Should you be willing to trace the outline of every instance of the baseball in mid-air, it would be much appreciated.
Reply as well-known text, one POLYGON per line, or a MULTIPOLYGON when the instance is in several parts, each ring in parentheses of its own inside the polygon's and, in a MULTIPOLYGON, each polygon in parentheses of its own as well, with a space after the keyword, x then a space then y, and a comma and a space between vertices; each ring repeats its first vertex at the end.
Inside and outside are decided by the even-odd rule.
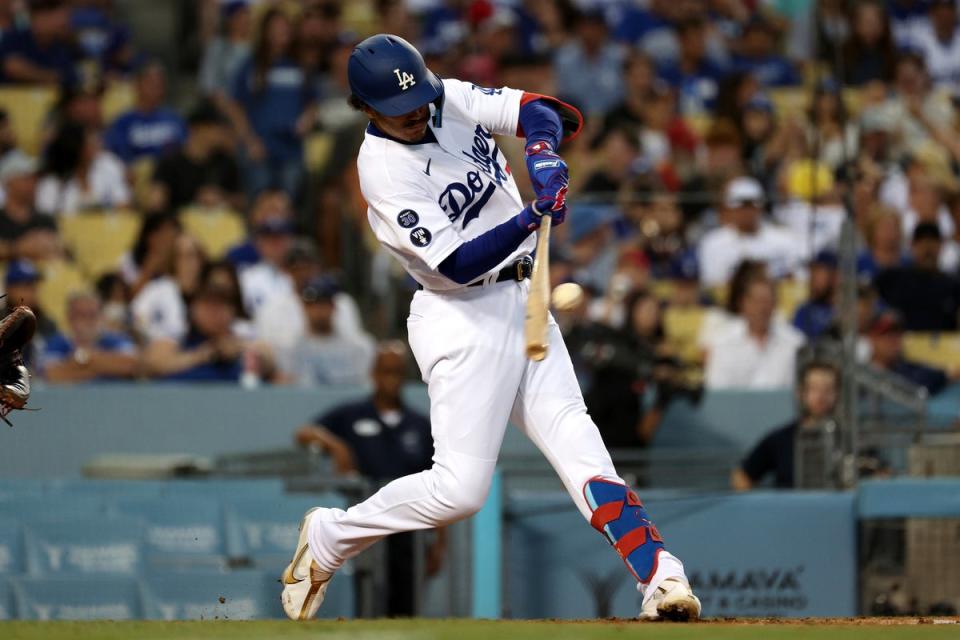
POLYGON ((576 309, 583 302, 584 296, 583 290, 581 286, 575 283, 563 283, 554 288, 552 294, 552 304, 555 309, 559 311, 570 311, 576 309))

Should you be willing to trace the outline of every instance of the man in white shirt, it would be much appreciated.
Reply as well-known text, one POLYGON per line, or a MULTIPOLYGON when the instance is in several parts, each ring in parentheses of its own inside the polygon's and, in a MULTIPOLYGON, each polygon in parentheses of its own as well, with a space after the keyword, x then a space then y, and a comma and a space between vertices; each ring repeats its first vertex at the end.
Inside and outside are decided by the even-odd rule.
POLYGON ((741 306, 740 321, 728 325, 713 339, 707 357, 705 376, 706 389, 744 389, 755 390, 789 388, 793 387, 796 371, 796 352, 804 342, 803 334, 781 319, 775 318, 775 295, 773 283, 765 279, 755 279, 749 284, 741 306))
POLYGON ((911 33, 909 45, 923 54, 932 82, 939 87, 960 88, 960 25, 958 25, 956 0, 928 0, 928 10, 927 19, 917 25, 911 33))
POLYGON ((240 281, 244 305, 250 316, 255 318, 271 296, 292 290, 292 283, 289 276, 283 269, 284 259, 292 244, 294 236, 292 223, 284 217, 272 217, 264 220, 253 230, 253 240, 260 260, 240 272, 240 281))
POLYGON ((728 281, 739 263, 746 259, 756 260, 766 263, 771 277, 779 278, 791 275, 802 265, 803 247, 789 230, 762 221, 762 207, 765 199, 763 189, 758 181, 749 177, 739 177, 730 181, 725 190, 721 214, 722 226, 705 234, 701 242, 700 250, 701 284, 706 287, 713 287, 724 284, 728 281))

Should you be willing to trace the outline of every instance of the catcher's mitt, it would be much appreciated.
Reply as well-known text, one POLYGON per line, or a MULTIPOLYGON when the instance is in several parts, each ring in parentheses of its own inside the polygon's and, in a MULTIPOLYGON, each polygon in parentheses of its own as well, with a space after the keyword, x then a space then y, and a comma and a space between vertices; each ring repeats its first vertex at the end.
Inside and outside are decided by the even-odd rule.
POLYGON ((0 323, 0 418, 12 426, 6 416, 13 410, 24 409, 30 396, 30 375, 24 364, 21 351, 22 347, 32 339, 37 323, 35 315, 27 306, 16 306, 0 323))

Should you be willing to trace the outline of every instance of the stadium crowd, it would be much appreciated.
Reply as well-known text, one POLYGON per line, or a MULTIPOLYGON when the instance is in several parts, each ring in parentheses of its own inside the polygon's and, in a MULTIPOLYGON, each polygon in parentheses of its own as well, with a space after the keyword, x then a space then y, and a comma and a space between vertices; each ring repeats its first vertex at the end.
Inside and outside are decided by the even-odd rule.
MULTIPOLYGON (((25 302, 38 312, 41 327, 27 357, 36 376, 58 383, 142 378, 311 385, 365 383, 378 337, 402 336, 403 299, 416 289, 371 239, 353 165, 365 119, 347 106, 346 61, 358 38, 380 30, 396 33, 417 44, 436 73, 486 86, 507 85, 559 97, 578 106, 588 118, 584 133, 561 150, 571 167, 571 214, 554 241, 552 280, 579 282, 588 294, 580 309, 559 315, 591 409, 611 444, 629 446, 648 443, 671 399, 708 389, 793 387, 799 348, 838 335, 842 226, 849 217, 856 238, 859 356, 936 392, 960 377, 960 367, 907 359, 918 336, 958 332, 960 319, 960 25, 957 0, 368 0, 206 0, 190 3, 202 56, 192 68, 171 70, 138 46, 111 0, 2 0, 0 15, 0 106, 31 88, 52 92, 51 109, 27 132, 12 110, 0 114, 0 258, 5 263, 6 304, 25 302), (137 230, 119 250, 108 242, 110 218, 135 219, 137 230), (129 91, 121 109, 111 97, 121 87, 129 91), (167 84, 188 87, 171 100, 167 84)), ((520 142, 503 140, 504 152, 519 166, 520 142)))

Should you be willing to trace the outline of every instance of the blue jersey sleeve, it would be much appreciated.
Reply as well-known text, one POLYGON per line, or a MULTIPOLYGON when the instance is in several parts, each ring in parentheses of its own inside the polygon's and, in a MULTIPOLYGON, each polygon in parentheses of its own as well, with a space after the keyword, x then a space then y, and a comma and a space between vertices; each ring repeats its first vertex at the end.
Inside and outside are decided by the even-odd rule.
POLYGON ((526 228, 514 217, 489 230, 477 237, 460 245, 438 265, 438 271, 448 278, 460 284, 466 284, 487 272, 508 257, 532 232, 526 228))

